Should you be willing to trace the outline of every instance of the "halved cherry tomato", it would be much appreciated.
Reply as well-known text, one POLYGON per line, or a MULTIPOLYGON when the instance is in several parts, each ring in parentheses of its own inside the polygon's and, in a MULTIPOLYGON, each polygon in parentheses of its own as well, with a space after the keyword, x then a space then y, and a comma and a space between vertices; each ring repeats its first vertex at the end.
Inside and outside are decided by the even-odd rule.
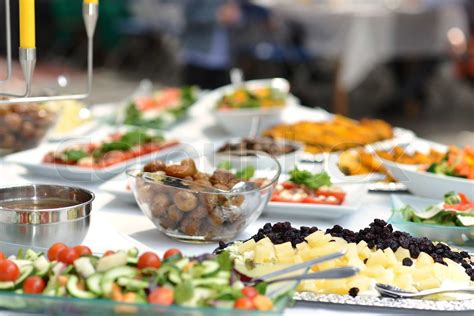
POLYGON ((301 203, 302 201, 302 199, 298 200, 295 200, 283 198, 279 195, 276 193, 275 192, 272 196, 271 201, 276 202, 293 203, 301 203))
POLYGON ((258 291, 254 288, 256 287, 249 286, 247 286, 241 289, 241 293, 246 297, 252 299, 258 295, 259 295, 258 291))
POLYGON ((241 297, 235 301, 234 306, 235 309, 248 310, 254 310, 255 308, 255 306, 252 300, 253 299, 251 299, 247 297, 241 297))
POLYGON ((92 252, 90 248, 86 246, 82 245, 78 245, 80 246, 76 246, 72 249, 75 249, 77 253, 78 253, 80 257, 83 256, 88 255, 92 255, 92 252))
POLYGON ((109 250, 107 250, 103 255, 103 257, 105 257, 115 254, 115 251, 109 250))
POLYGON ((79 258, 79 253, 73 248, 65 248, 67 249, 63 249, 58 255, 58 261, 62 262, 68 265, 73 264, 75 260, 79 258))
POLYGON ((0 281, 3 282, 12 282, 17 280, 20 275, 20 270, 16 264, 13 261, 9 260, 1 260, 0 263, 0 281))
POLYGON ((69 247, 62 243, 55 243, 49 248, 48 253, 48 258, 50 261, 54 261, 58 260, 58 254, 63 250, 69 247))
POLYGON ((137 266, 139 269, 152 268, 156 268, 158 269, 161 265, 161 261, 159 257, 159 256, 152 252, 145 252, 140 256, 138 261, 137 266))
POLYGON ((171 248, 166 251, 163 256, 163 259, 168 259, 168 258, 176 255, 177 256, 181 257, 182 255, 181 251, 177 249, 173 248, 171 248))
POLYGON ((0 252, 0 261, 5 259, 6 258, 3 252, 0 252))
POLYGON ((461 200, 461 204, 470 204, 471 202, 464 193, 458 193, 458 197, 459 196, 461 200))
POLYGON ((280 184, 282 185, 284 189, 290 190, 295 188, 298 186, 295 183, 287 181, 284 182, 280 184))
POLYGON ((32 276, 27 278, 23 284, 23 289, 24 293, 29 294, 38 294, 42 293, 46 285, 44 280, 41 277, 37 276, 32 276))
POLYGON ((157 288, 151 292, 148 296, 148 302, 151 304, 157 304, 167 306, 173 304, 174 298, 174 293, 172 289, 164 287, 160 287, 162 288, 157 288))

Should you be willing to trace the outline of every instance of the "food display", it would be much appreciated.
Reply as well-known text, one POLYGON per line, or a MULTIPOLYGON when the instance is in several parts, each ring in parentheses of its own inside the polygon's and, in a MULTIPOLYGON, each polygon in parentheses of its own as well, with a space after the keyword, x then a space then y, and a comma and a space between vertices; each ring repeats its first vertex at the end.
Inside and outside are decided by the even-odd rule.
POLYGON ((464 178, 470 180, 474 180, 474 148, 469 146, 462 148, 451 146, 448 151, 444 156, 441 161, 437 162, 433 162, 426 170, 427 172, 444 175, 455 177, 464 178))
MULTIPOLYGON (((204 307, 228 309, 267 311, 273 311, 276 305, 288 299, 291 292, 275 297, 267 296, 267 287, 265 283, 257 283, 253 286, 247 285, 241 280, 245 277, 235 269, 235 263, 227 252, 216 255, 207 254, 195 257, 186 257, 177 249, 168 249, 162 257, 152 251, 139 254, 138 249, 134 248, 124 251, 108 251, 102 255, 94 255, 88 246, 69 247, 62 243, 54 243, 46 253, 39 253, 29 250, 7 258, 0 251, 0 289, 5 292, 61 298, 59 297, 87 300, 113 301, 118 303, 139 304, 156 304, 161 306, 204 307)), ((124 308, 122 312, 134 310, 124 308)))
POLYGON ((241 163, 242 168, 235 168, 229 160, 221 160, 211 172, 199 171, 193 159, 185 159, 178 163, 166 164, 161 161, 156 161, 147 165, 139 172, 132 171, 127 173, 131 178, 131 185, 136 199, 143 212, 152 220, 159 229, 169 236, 184 240, 209 241, 230 240, 260 215, 270 196, 279 175, 278 163, 270 156, 262 156, 263 152, 254 157, 242 156, 238 159, 254 159, 256 163, 241 163), (255 166, 264 164, 265 161, 269 167, 266 174, 270 173, 265 184, 259 187, 250 180, 259 173, 255 166), (148 177, 152 176, 152 180, 146 178, 142 173, 149 173, 148 177), (186 181, 175 181, 176 177, 186 181))
POLYGON ((124 124, 126 124, 150 128, 164 128, 183 118, 191 106, 197 99, 198 90, 194 87, 186 86, 179 88, 166 88, 156 91, 152 96, 140 96, 133 99, 128 105, 125 110, 124 124))
POLYGON ((445 153, 439 151, 431 148, 427 154, 416 150, 411 152, 399 146, 395 146, 392 150, 386 151, 382 150, 378 150, 372 153, 364 149, 353 149, 342 152, 339 157, 337 164, 340 170, 347 176, 354 176, 375 173, 381 173, 386 175, 386 181, 394 181, 389 173, 383 166, 377 156, 386 160, 398 163, 410 165, 426 164, 430 164, 441 161, 445 153))
POLYGON ((227 142, 216 151, 220 153, 232 151, 246 151, 248 150, 261 151, 265 152, 274 156, 280 156, 290 154, 296 152, 299 148, 295 144, 278 142, 271 138, 260 137, 258 138, 244 138, 237 142, 227 142))
POLYGON ((43 139, 56 121, 56 114, 46 106, 37 103, 31 104, 22 104, 4 105, 0 106, 0 150, 9 153, 29 149, 38 145, 43 139))
POLYGON ((177 140, 165 140, 164 137, 155 133, 149 133, 140 129, 136 129, 125 132, 118 132, 111 135, 106 139, 100 142, 89 144, 80 144, 71 146, 61 150, 47 153, 43 159, 43 163, 50 164, 68 165, 96 169, 101 169, 148 154, 158 152, 164 149, 178 144, 177 140))
POLYGON ((340 187, 332 185, 329 175, 325 172, 314 174, 308 171, 295 169, 289 172, 290 176, 288 180, 280 183, 276 186, 271 199, 272 202, 297 203, 318 204, 339 205, 343 203, 345 198, 346 193, 340 187))
POLYGON ((245 87, 239 88, 223 96, 217 103, 217 109, 220 111, 226 111, 240 109, 250 109, 259 108, 264 109, 273 108, 277 108, 285 106, 287 97, 287 93, 279 89, 268 86, 270 87, 249 88, 245 87))
POLYGON ((266 130, 262 135, 279 139, 286 139, 303 143, 305 144, 305 150, 310 153, 314 153, 335 152, 366 145, 393 138, 394 134, 393 129, 387 122, 375 119, 364 119, 360 121, 356 121, 340 115, 335 115, 331 120, 319 122, 302 121, 292 124, 280 124, 266 130))
POLYGON ((443 243, 433 242, 427 238, 415 238, 407 233, 393 230, 392 226, 377 218, 368 227, 355 232, 337 225, 325 231, 312 227, 293 228, 290 223, 267 224, 246 242, 237 242, 225 248, 239 261, 245 262, 249 265, 262 263, 273 264, 288 264, 306 261, 340 251, 346 252, 344 257, 313 266, 312 271, 320 271, 336 267, 351 266, 359 268, 361 272, 354 277, 336 280, 310 280, 301 282, 297 291, 326 294, 379 296, 374 287, 376 282, 391 285, 407 291, 416 292, 421 290, 454 286, 474 286, 474 261, 467 252, 456 250, 443 243))
POLYGON ((449 226, 470 227, 474 228, 474 202, 469 200, 464 193, 458 193, 450 192, 445 195, 443 202, 429 207, 425 210, 417 211, 412 206, 408 205, 398 211, 403 215, 404 220, 415 223, 437 225, 449 226))

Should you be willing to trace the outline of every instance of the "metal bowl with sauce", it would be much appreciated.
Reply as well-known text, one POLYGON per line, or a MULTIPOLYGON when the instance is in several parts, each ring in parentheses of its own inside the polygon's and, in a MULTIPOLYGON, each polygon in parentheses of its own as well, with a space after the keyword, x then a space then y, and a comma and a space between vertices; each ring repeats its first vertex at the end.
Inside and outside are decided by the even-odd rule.
POLYGON ((92 205, 95 195, 90 191, 75 187, 68 187, 56 185, 35 185, 30 185, 0 188, 0 249, 7 253, 14 253, 20 249, 47 250, 54 242, 61 242, 71 246, 81 244, 87 233, 89 228, 92 205))

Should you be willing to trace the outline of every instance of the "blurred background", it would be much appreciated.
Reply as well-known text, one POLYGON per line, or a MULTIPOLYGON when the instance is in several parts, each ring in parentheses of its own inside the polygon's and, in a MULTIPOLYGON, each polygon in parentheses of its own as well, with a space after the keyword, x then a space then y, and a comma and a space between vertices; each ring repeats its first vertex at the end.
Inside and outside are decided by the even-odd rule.
MULTIPOLYGON (((246 79, 285 77, 292 83, 291 91, 308 107, 319 107, 355 118, 380 117, 397 126, 413 129, 419 136, 450 144, 465 145, 474 143, 474 0, 175 0, 101 0, 95 52, 96 72, 93 97, 87 101, 91 104, 120 101, 132 93, 141 79, 148 78, 158 85, 169 86, 194 84, 210 90, 230 82, 229 70, 234 67, 242 69, 246 79)), ((82 18, 82 0, 36 0, 38 63, 35 79, 35 89, 64 92, 83 90, 85 85, 86 39, 82 18)), ((17 92, 22 90, 22 73, 16 64, 14 73, 15 81, 0 87, 1 91, 17 92)), ((13 47, 18 47, 18 1, 12 1, 13 47)), ((5 24, 0 22, 0 70, 5 69, 5 24)), ((0 14, 3 23, 4 10, 2 1, 0 14)))

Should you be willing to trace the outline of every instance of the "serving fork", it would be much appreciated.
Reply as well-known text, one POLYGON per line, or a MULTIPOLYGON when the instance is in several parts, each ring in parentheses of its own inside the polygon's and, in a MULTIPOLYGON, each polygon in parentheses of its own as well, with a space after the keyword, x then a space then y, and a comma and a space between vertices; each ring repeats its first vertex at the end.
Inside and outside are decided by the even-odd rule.
POLYGON ((391 285, 378 283, 375 285, 375 289, 383 296, 393 298, 419 298, 431 295, 445 293, 463 292, 464 293, 474 293, 474 286, 461 287, 451 288, 437 288, 425 290, 417 292, 410 292, 391 285))

